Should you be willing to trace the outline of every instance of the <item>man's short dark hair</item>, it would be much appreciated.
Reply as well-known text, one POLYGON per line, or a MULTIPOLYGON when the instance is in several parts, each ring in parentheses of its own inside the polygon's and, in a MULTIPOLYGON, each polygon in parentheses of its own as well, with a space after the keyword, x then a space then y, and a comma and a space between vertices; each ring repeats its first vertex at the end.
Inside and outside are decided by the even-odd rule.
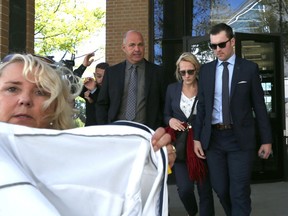
POLYGON ((221 23, 217 24, 213 26, 212 27, 209 34, 211 35, 215 35, 221 32, 221 31, 225 31, 226 32, 226 36, 230 39, 232 39, 234 37, 233 30, 230 26, 224 23, 221 23))
POLYGON ((96 70, 97 68, 102 69, 104 70, 109 67, 109 64, 105 62, 102 62, 96 65, 96 70))

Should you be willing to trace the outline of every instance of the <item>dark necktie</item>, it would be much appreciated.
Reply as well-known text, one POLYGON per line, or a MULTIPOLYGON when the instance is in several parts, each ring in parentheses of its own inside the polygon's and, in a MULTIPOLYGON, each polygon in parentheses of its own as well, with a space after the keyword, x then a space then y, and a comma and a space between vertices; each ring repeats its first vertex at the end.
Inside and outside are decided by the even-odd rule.
POLYGON ((132 68, 132 70, 130 76, 128 88, 127 100, 126 117, 127 120, 132 120, 134 119, 136 114, 137 96, 137 66, 133 65, 132 68))
POLYGON ((222 63, 223 67, 222 82, 222 110, 223 120, 223 124, 227 125, 231 123, 230 121, 230 117, 229 100, 229 77, 228 62, 224 62, 222 63))

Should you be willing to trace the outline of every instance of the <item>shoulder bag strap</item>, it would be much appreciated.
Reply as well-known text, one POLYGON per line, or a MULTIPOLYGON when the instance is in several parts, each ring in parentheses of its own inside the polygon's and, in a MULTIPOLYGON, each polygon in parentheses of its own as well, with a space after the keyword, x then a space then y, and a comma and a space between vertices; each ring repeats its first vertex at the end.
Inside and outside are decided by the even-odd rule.
POLYGON ((198 100, 198 97, 196 96, 193 103, 190 115, 188 119, 187 118, 187 122, 191 123, 189 122, 191 122, 195 107, 198 100))

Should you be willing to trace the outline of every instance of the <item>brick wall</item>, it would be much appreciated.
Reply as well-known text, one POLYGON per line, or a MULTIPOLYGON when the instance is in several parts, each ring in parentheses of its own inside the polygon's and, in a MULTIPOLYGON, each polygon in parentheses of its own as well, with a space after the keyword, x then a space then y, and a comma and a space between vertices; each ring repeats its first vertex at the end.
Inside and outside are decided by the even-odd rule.
POLYGON ((149 40, 148 42, 149 34, 149 0, 107 0, 106 3, 106 61, 112 65, 124 60, 125 58, 124 54, 121 48, 123 35, 129 30, 135 30, 140 31, 143 35, 146 45, 146 49, 145 58, 148 58, 148 54, 149 52, 148 48, 149 40))
MULTIPOLYGON (((9 0, 0 0, 0 58, 2 58, 9 53, 9 0)), ((35 0, 26 0, 26 15, 27 19, 26 26, 26 52, 29 52, 34 53, 34 21, 35 9, 34 4, 35 6, 35 0)))
POLYGON ((0 59, 8 53, 9 45, 9 1, 7 0, 0 0, 0 59))
POLYGON ((26 25, 26 52, 33 53, 34 53, 34 31, 35 9, 35 0, 26 0, 26 18, 27 16, 26 25))

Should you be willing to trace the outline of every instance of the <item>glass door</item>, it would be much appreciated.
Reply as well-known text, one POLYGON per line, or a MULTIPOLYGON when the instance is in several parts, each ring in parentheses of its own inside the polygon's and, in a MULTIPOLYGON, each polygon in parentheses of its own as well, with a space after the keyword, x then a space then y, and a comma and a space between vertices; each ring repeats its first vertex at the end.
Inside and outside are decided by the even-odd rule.
MULTIPOLYGON (((281 37, 278 35, 236 33, 236 55, 241 56, 258 64, 262 86, 264 93, 264 98, 271 124, 273 137, 273 157, 271 157, 267 160, 263 160, 257 157, 255 163, 253 173, 253 179, 258 181, 265 180, 273 180, 282 179, 284 174, 283 169, 284 165, 283 154, 284 141, 283 136, 283 132, 285 128, 284 123, 284 102, 284 87, 283 82, 284 78, 283 67, 283 59, 281 45, 281 37)), ((261 143, 259 136, 257 136, 258 149, 261 143)))

